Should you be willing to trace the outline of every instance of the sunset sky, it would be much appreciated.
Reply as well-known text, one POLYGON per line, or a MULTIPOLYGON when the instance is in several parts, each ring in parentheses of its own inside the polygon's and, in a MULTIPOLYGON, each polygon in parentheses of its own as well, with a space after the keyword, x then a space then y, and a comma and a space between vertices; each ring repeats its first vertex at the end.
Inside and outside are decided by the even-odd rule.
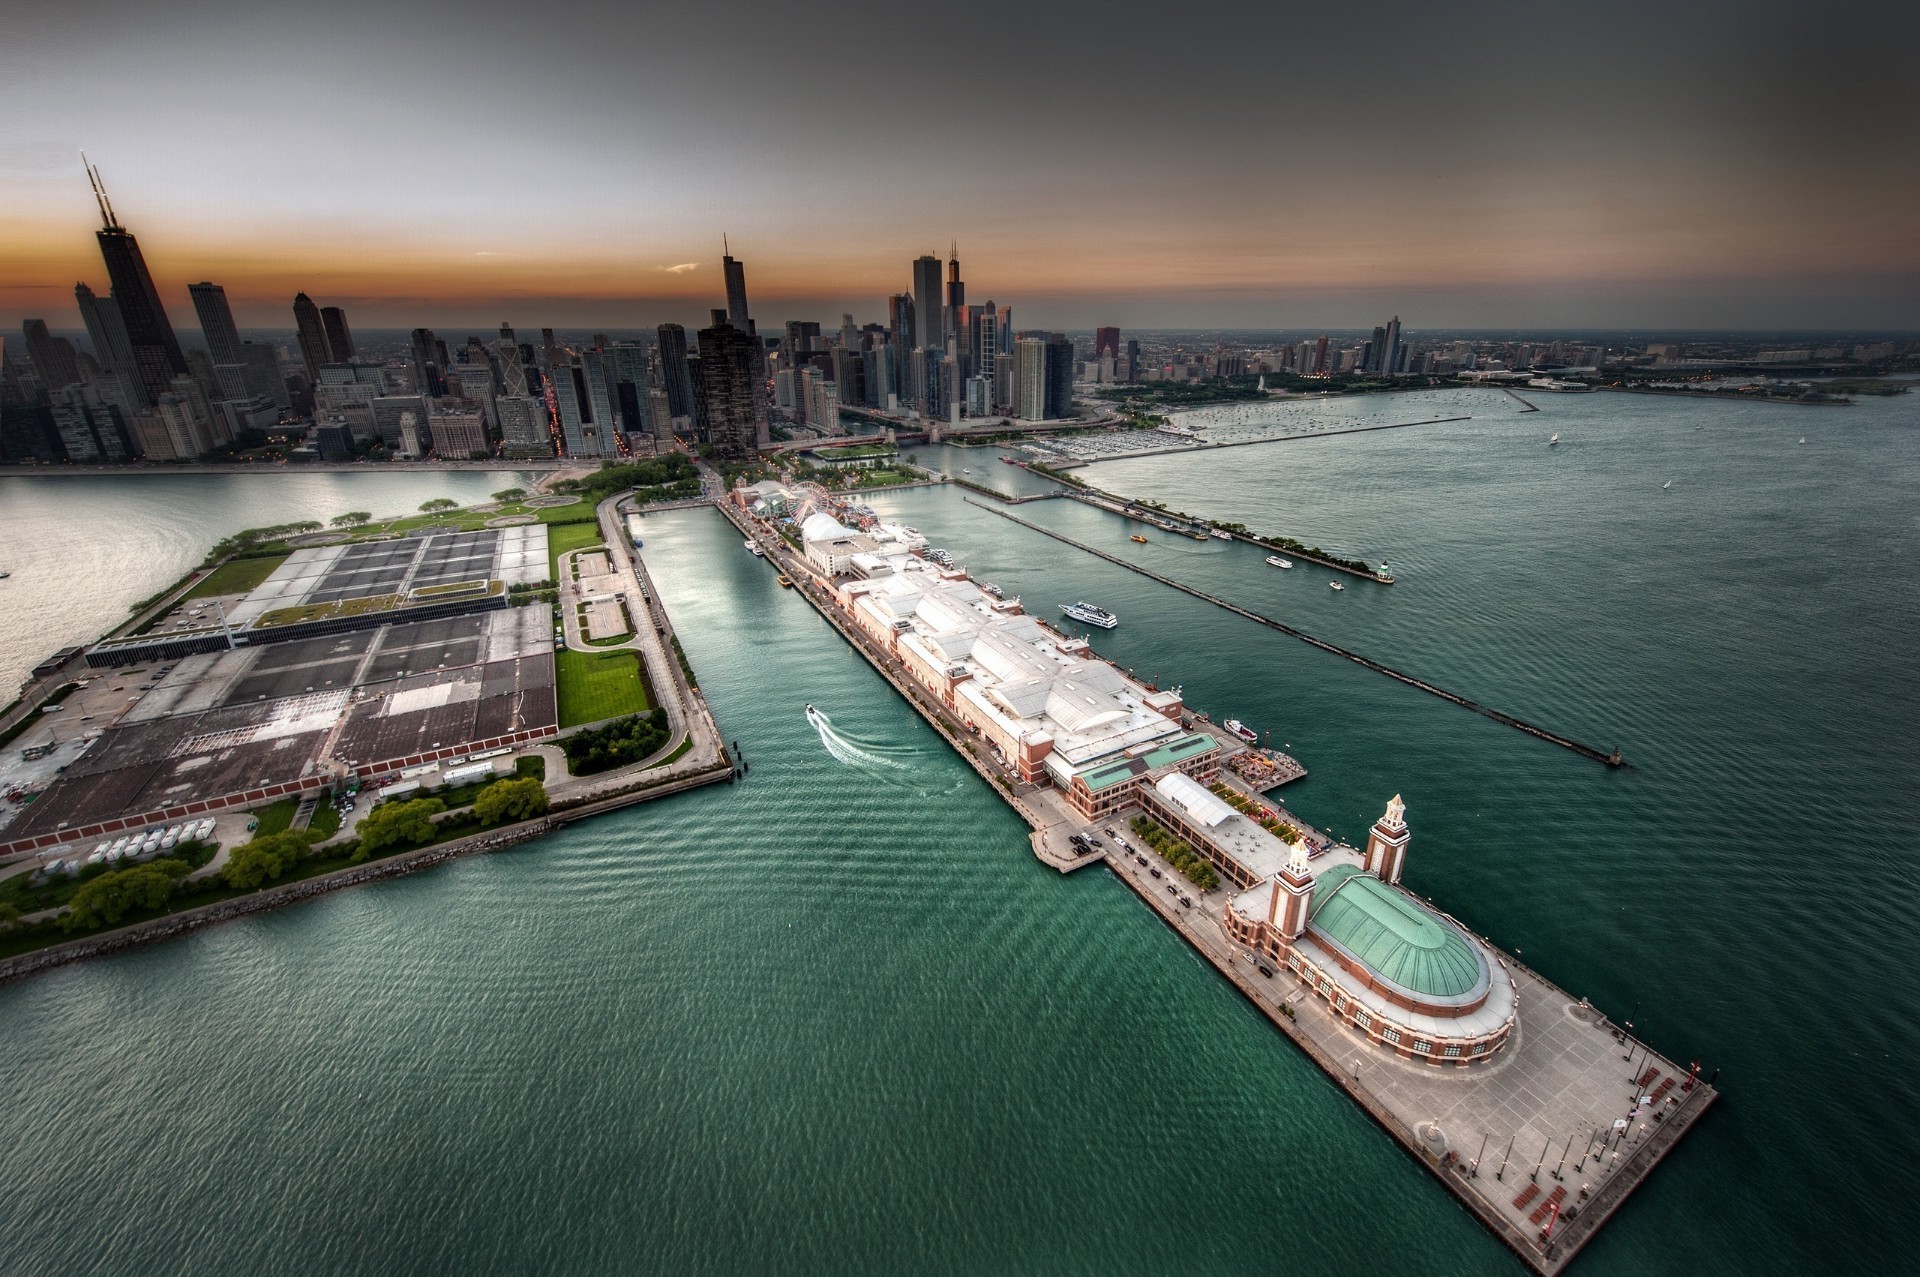
POLYGON ((106 291, 80 149, 101 168, 122 221, 138 235, 176 326, 192 327, 186 283, 223 282, 242 324, 288 327, 294 292, 346 307, 356 327, 638 325, 698 319, 721 300, 720 235, 745 263, 756 320, 878 318, 916 255, 959 243, 970 300, 1011 303, 1022 326, 1347 327, 1402 314, 1411 327, 1920 327, 1920 96, 1911 91, 1920 6, 1864 3, 1470 4, 1000 4, 846 9, 785 4, 444 3, 68 0, 10 15, 0 52, 0 318, 11 333, 29 315, 75 329, 74 281, 106 291))

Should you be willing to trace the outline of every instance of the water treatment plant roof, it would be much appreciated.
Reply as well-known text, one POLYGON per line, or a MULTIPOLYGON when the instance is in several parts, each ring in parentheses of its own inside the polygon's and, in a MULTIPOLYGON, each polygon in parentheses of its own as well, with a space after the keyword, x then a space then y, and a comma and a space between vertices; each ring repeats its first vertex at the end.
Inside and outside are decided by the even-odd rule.
POLYGON ((1321 941, 1331 943, 1405 991, 1429 1000, 1471 999, 1485 989, 1490 976, 1485 960, 1458 930, 1408 897, 1351 865, 1333 865, 1316 878, 1310 914, 1310 931, 1321 941))

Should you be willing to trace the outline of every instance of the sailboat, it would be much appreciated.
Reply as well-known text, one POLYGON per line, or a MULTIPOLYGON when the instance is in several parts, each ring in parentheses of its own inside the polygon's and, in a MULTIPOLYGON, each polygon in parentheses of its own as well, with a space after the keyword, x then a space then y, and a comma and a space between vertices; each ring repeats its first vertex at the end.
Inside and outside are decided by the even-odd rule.
POLYGON ((1801 437, 1798 441, 1799 445, 1804 445, 1807 441, 1805 437, 1801 437))
POLYGON ((1556 446, 1560 441, 1560 435, 1556 433, 1550 437, 1549 446, 1556 446))
POLYGON ((1673 480, 1669 480, 1662 484, 1662 489, 1665 490, 1670 489, 1673 480))

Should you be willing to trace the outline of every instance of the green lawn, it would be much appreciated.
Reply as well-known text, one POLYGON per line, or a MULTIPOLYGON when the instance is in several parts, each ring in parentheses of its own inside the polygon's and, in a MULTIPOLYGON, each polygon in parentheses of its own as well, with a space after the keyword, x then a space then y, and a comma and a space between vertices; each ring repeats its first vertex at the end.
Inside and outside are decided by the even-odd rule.
POLYGON ((597 522, 550 524, 548 531, 550 554, 550 579, 557 582, 560 578, 558 560, 563 553, 598 545, 603 543, 597 522))
POLYGON ((258 587, 289 555, 282 554, 267 557, 233 559, 221 564, 188 591, 184 598, 194 598, 242 594, 258 587))
POLYGON ((631 651, 592 653, 563 649, 555 653, 560 728, 566 728, 651 710, 654 703, 637 654, 631 651))
POLYGON ((264 808, 256 809, 252 812, 257 824, 252 836, 261 837, 288 829, 301 801, 298 796, 288 796, 264 808))

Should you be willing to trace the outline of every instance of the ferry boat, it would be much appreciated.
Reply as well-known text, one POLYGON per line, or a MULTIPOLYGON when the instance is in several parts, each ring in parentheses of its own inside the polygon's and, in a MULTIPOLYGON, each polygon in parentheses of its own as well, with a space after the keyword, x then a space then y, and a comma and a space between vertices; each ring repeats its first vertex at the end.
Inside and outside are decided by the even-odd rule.
POLYGON ((783 574, 778 577, 778 583, 784 588, 793 588, 794 582, 788 575, 783 574))
POLYGON ((1101 608, 1084 601, 1078 601, 1071 604, 1060 604, 1060 610, 1068 617, 1100 628, 1111 629, 1117 626, 1118 620, 1115 615, 1101 608))
POLYGON ((1135 534, 1130 537, 1130 540, 1136 543, 1146 544, 1148 539, 1142 535, 1135 534))
POLYGON ((1244 741, 1254 744, 1258 744, 1258 735, 1239 720, 1232 718, 1223 721, 1223 726, 1230 732, 1244 741))
POLYGON ((1210 531, 1211 538, 1220 540, 1229 541, 1233 540, 1232 534, 1223 530, 1215 528, 1210 531))
POLYGON ((1334 582, 1329 582, 1330 588, 1335 591, 1344 591, 1344 586, 1335 580, 1334 582))
POLYGON ((1285 569, 1290 569, 1292 566, 1291 562, 1277 555, 1268 555, 1265 560, 1267 564, 1276 568, 1285 569))
POLYGON ((744 542, 745 548, 753 555, 758 558, 765 558, 765 551, 754 541, 748 540, 744 542))

